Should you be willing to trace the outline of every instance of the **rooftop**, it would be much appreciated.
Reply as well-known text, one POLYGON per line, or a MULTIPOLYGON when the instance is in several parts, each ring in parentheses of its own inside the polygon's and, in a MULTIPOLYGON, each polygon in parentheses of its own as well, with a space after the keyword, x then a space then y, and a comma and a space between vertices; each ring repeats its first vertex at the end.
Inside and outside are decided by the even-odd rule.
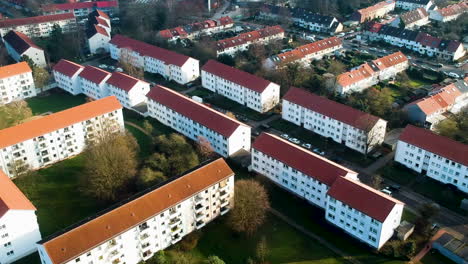
POLYGON ((61 59, 53 68, 53 70, 61 73, 69 77, 71 77, 77 73, 85 67, 81 65, 64 59, 61 59))
POLYGON ((117 72, 113 72, 111 76, 106 82, 108 84, 125 91, 128 92, 139 82, 140 82, 147 83, 129 75, 123 73, 117 72))
POLYGON ((87 65, 84 68, 79 75, 80 77, 96 84, 99 84, 104 81, 106 77, 110 76, 110 73, 96 67, 87 65))
POLYGON ((41 16, 29 17, 23 18, 9 19, 0 21, 0 28, 13 27, 24 25, 35 24, 64 20, 75 19, 75 17, 73 13, 64 13, 62 14, 47 15, 41 16))
POLYGON ((37 210, 34 206, 28 199, 21 191, 4 172, 0 170, 0 218, 4 215, 10 210, 37 210))
POLYGON ((18 63, 12 64, 0 67, 0 79, 8 78, 17 75, 32 72, 32 71, 27 62, 20 62, 18 63))
POLYGON ((21 55, 30 48, 35 48, 40 50, 44 50, 43 49, 37 46, 29 37, 22 33, 17 31, 10 30, 3 38, 19 55, 21 55))

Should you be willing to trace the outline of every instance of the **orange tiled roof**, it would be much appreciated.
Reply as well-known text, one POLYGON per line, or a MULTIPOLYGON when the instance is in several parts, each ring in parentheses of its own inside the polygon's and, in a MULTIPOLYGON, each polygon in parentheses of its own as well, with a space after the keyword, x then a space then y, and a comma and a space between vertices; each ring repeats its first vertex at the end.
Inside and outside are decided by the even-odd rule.
POLYGON ((366 63, 351 71, 344 73, 341 74, 337 76, 337 83, 339 83, 342 87, 346 87, 350 85, 371 77, 375 74, 375 71, 366 63))
POLYGON ((286 63, 294 61, 301 59, 310 54, 316 53, 327 49, 342 45, 342 39, 335 37, 331 37, 325 39, 316 41, 302 46, 300 46, 293 50, 279 54, 277 56, 281 62, 286 63))
POLYGON ((409 105, 417 105, 427 116, 440 111, 445 111, 448 107, 453 105, 458 96, 463 95, 459 90, 453 83, 442 88, 435 93, 429 96, 416 101, 409 105))
POLYGON ((11 64, 6 66, 0 67, 0 79, 7 78, 20 74, 31 72, 33 72, 32 71, 27 62, 18 62, 20 63, 11 64))
POLYGON ((9 210, 37 210, 34 206, 28 199, 3 171, 0 170, 0 218, 9 210))

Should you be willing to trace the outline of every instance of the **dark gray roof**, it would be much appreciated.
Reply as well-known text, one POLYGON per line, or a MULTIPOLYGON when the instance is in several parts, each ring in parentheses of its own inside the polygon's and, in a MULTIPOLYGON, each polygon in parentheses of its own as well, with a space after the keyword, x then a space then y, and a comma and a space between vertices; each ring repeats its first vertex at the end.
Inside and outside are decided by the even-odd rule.
MULTIPOLYGON (((313 23, 322 24, 330 27, 335 17, 331 16, 323 15, 316 13, 311 12, 305 9, 299 8, 295 8, 289 9, 289 8, 272 5, 263 5, 262 12, 270 13, 275 15, 279 15, 290 14, 292 17, 305 20, 305 21, 313 23)), ((338 26, 332 25, 336 28, 338 26)))
POLYGON ((440 245, 444 248, 463 259, 468 262, 468 246, 465 241, 462 241, 456 238, 450 234, 445 232, 442 236, 435 241, 433 242, 440 245))
POLYGON ((419 32, 407 29, 405 29, 394 27, 388 25, 384 25, 379 32, 379 34, 382 34, 404 39, 411 41, 415 41, 417 37, 419 32))
POLYGON ((421 4, 425 5, 431 1, 432 0, 397 0, 397 2, 404 2, 417 4, 421 4))

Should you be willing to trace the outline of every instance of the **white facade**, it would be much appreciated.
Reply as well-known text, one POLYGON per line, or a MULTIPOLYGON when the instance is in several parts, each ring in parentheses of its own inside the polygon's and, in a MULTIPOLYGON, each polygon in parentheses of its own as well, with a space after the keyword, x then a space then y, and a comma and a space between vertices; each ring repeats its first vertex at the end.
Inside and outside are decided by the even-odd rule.
POLYGON ((44 50, 39 48, 34 47, 30 47, 25 51, 21 54, 17 52, 15 48, 10 45, 6 40, 5 42, 5 46, 9 55, 17 62, 18 62, 22 61, 21 57, 23 56, 27 56, 28 57, 33 61, 36 66, 40 67, 44 67, 47 65, 45 57, 44 50))
POLYGON ((123 59, 138 67, 143 67, 145 71, 152 73, 156 73, 161 75, 168 80, 173 80, 180 84, 185 84, 198 78, 200 74, 199 69, 199 61, 193 58, 189 57, 167 50, 138 41, 119 35, 116 35, 109 43, 109 49, 111 57, 116 60, 123 59))
MULTIPOLYGON (((83 72, 78 76, 78 81, 81 87, 82 93, 89 97, 90 97, 94 99, 100 99, 106 97, 110 95, 106 85, 106 81, 111 77, 111 73, 105 72, 106 76, 101 80, 97 82, 94 81, 87 78, 83 76, 83 72)), ((86 71, 86 67, 85 69, 84 71, 86 71)))
POLYGON ((434 5, 436 5, 431 1, 433 0, 397 0, 396 3, 396 7, 405 10, 413 10, 421 7, 427 10, 428 10, 434 5))
POLYGON ((62 32, 66 33, 76 31, 77 27, 76 21, 75 17, 71 14, 67 13, 67 14, 54 15, 48 16, 25 18, 11 19, 0 21, 0 36, 4 36, 6 34, 11 30, 18 31, 30 37, 48 37, 53 30, 54 25, 59 26, 62 30, 62 32), (15 23, 15 21, 23 21, 20 23, 15 23))
POLYGON ((84 67, 78 64, 69 61, 61 60, 53 70, 52 72, 56 83, 58 87, 72 94, 73 95, 77 95, 83 93, 82 91, 81 84, 78 79, 79 74, 83 71, 84 67), (71 68, 71 71, 66 73, 62 72, 57 69, 61 64, 71 68))
MULTIPOLYGON (((330 104, 330 107, 337 109, 342 108, 341 111, 346 111, 348 116, 354 116, 356 124, 346 123, 340 118, 339 109, 335 112, 331 112, 327 115, 321 110, 320 106, 316 111, 301 105, 297 102, 287 100, 288 96, 284 97, 282 107, 282 119, 286 120, 322 136, 331 139, 336 142, 344 145, 354 150, 365 154, 371 151, 376 147, 382 144, 385 138, 387 121, 364 113, 340 104, 332 102, 325 98, 321 98, 321 102, 327 100, 330 102, 322 102, 320 105, 330 104)), ((311 97, 311 103, 314 101, 311 97)))
POLYGON ((203 137, 209 142, 214 151, 224 157, 228 157, 241 150, 250 151, 250 144, 251 128, 241 123, 192 100, 169 89, 159 86, 153 87, 148 96, 148 114, 163 124, 172 128, 187 137, 197 142, 203 137), (160 102, 160 94, 164 94, 168 101, 160 102), (231 127, 228 133, 220 132, 225 130, 224 125, 231 127), (180 107, 180 110, 168 107, 167 104, 171 104, 175 107, 180 107), (199 122, 195 120, 203 120, 203 123, 199 122))
POLYGON ((278 104, 280 99, 280 87, 277 83, 270 82, 250 74, 217 62, 210 61, 202 68, 201 77, 203 87, 209 90, 217 93, 249 108, 261 113, 267 112, 278 104), (229 80, 224 78, 231 78, 229 80))
POLYGON ((128 88, 124 89, 121 87, 115 86, 109 82, 105 85, 107 85, 108 93, 112 95, 116 96, 119 101, 124 107, 129 109, 139 104, 148 102, 146 95, 150 90, 150 84, 144 81, 138 80, 134 85, 128 88))
POLYGON ((101 33, 98 32, 88 39, 88 46, 91 54, 95 54, 99 51, 109 52, 109 47, 108 43, 111 39, 110 35, 101 33))
POLYGON ((36 251, 36 242, 40 240, 41 236, 38 225, 35 210, 8 210, 4 215, 0 217, 0 246, 0 263, 9 264, 36 251))
POLYGON ((85 149, 87 141, 92 139, 105 129, 112 131, 124 131, 124 122, 121 107, 117 100, 113 97, 109 97, 104 99, 86 104, 53 114, 9 128, 0 131, 0 138, 7 139, 0 147, 0 170, 2 170, 10 177, 15 177, 18 170, 25 165, 32 169, 38 169, 79 154, 85 149), (73 120, 80 116, 82 111, 88 107, 92 107, 95 109, 102 104, 106 104, 106 106, 102 106, 110 109, 106 112, 100 114, 98 109, 96 115, 87 117, 86 120, 73 122, 73 120), (46 130, 53 120, 66 120, 61 128, 52 130, 46 133, 40 134, 42 128, 46 130), (113 107, 109 108, 110 103, 113 107))
POLYGON ((0 105, 36 96, 37 92, 35 88, 34 81, 32 76, 32 72, 30 68, 26 62, 21 62, 19 63, 0 67, 0 92, 1 96, 0 105))
MULTIPOLYGON (((408 142, 409 141, 401 138, 398 141, 394 160, 399 163, 412 170, 427 176, 444 184, 452 184, 462 191, 468 194, 468 164, 457 161, 450 157, 439 152, 417 144, 408 142)), ((460 155, 466 154, 467 146, 457 142, 453 142, 449 139, 445 137, 447 151, 456 151, 460 155), (449 148, 449 144, 454 144, 458 145, 458 149, 454 147, 449 148)), ((430 139, 431 138, 425 140, 433 149, 440 145, 437 141, 441 139, 430 139)), ((442 138, 442 136, 434 135, 434 136, 442 138)), ((419 136, 420 138, 424 138, 424 136, 419 136)), ((466 156, 462 157, 466 160, 466 156)))
POLYGON ((234 174, 223 160, 219 159, 195 170, 131 201, 131 203, 139 205, 147 210, 152 210, 152 206, 143 206, 141 202, 151 203, 156 200, 148 200, 152 197, 162 204, 163 208, 155 212, 151 211, 139 214, 150 216, 140 221, 141 216, 135 211, 139 208, 131 208, 131 204, 125 204, 110 211, 99 218, 99 216, 80 226, 80 230, 65 231, 63 235, 68 235, 78 242, 81 250, 77 254, 62 256, 61 252, 51 252, 46 249, 51 243, 54 248, 73 248, 76 244, 61 238, 61 235, 38 243, 39 254, 43 264, 60 264, 93 263, 98 264, 119 263, 136 264, 149 259, 157 252, 177 243, 186 235, 201 228, 216 218, 227 213, 233 207, 234 191, 234 174), (135 222, 135 224, 118 233, 110 234, 97 234, 99 243, 93 245, 78 240, 88 236, 94 236, 92 228, 106 228, 105 225, 112 225, 114 221, 120 221, 119 217, 129 220, 121 225, 126 225, 130 222, 135 222), (196 191, 189 194, 184 193, 187 186, 193 185, 196 191), (135 216, 138 220, 127 219, 127 213, 135 216), (159 190, 170 193, 169 197, 165 194, 158 194, 159 190), (178 200, 171 199, 171 194, 177 195, 178 200), (206 174, 222 174, 215 177, 206 174), (122 217, 116 216, 120 210, 122 217), (100 218, 105 222, 99 223, 100 218), (204 180, 204 176, 210 178, 204 180), (204 185, 200 189, 198 185, 204 185), (220 166, 221 162, 226 165, 220 166))

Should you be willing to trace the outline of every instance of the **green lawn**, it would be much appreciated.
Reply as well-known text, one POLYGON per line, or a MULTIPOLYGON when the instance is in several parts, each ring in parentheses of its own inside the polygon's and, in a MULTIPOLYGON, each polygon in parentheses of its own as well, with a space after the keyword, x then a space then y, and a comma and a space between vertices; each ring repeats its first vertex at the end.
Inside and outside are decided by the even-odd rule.
POLYGON ((407 185, 417 177, 418 175, 409 170, 410 169, 405 168, 401 165, 399 165, 395 163, 391 163, 386 166, 382 168, 379 170, 379 174, 383 177, 393 181, 401 185, 407 185))
POLYGON ((420 262, 422 264, 454 264, 456 263, 447 258, 437 251, 435 250, 430 250, 432 251, 428 252, 420 262))
POLYGON ((405 220, 411 223, 415 223, 415 222, 418 217, 418 216, 407 209, 404 209, 402 217, 402 221, 405 220))
POLYGON ((166 80, 162 75, 146 72, 145 71, 144 76, 145 80, 154 83, 167 87, 180 92, 188 89, 187 87, 176 82, 171 80, 171 81, 166 80))
POLYGON ((125 109, 123 109, 124 120, 130 122, 131 122, 141 127, 143 127, 143 125, 145 121, 149 121, 150 123, 153 127, 153 135, 165 135, 176 132, 171 128, 169 127, 164 125, 155 119, 150 117, 144 117, 136 113, 136 112, 125 109))
POLYGON ((144 159, 150 155, 152 151, 152 147, 151 138, 138 129, 134 127, 127 125, 125 125, 125 127, 136 139, 140 148, 139 155, 140 160, 144 159))
POLYGON ((265 119, 269 117, 269 115, 267 114, 262 114, 246 107, 246 106, 240 104, 227 98, 220 95, 216 95, 207 99, 206 98, 206 102, 223 109, 234 113, 242 115, 248 118, 249 119, 256 121, 260 121, 265 119))
POLYGON ((50 94, 46 96, 39 96, 32 98, 26 100, 33 113, 33 115, 37 115, 42 114, 48 112, 57 112, 86 103, 86 97, 83 95, 74 96, 60 89, 55 89, 50 91, 50 94))
POLYGON ((210 96, 214 94, 213 92, 207 89, 199 87, 199 88, 196 89, 186 94, 189 95, 190 97, 194 96, 197 96, 203 98, 210 96))

